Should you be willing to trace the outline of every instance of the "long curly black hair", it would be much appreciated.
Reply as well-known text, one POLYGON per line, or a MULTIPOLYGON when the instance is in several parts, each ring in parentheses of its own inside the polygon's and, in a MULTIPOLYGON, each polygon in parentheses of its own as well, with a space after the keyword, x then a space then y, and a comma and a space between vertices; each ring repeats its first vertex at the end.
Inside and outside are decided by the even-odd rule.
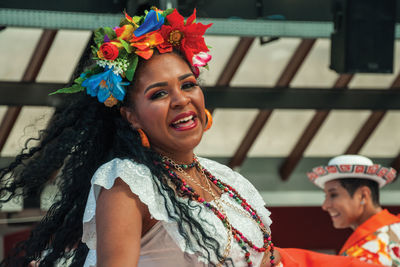
MULTIPOLYGON (((82 92, 64 97, 65 104, 56 110, 47 128, 41 132, 38 140, 40 144, 29 148, 29 139, 25 148, 10 165, 0 170, 0 178, 1 182, 0 195, 9 197, 1 202, 6 202, 17 196, 30 197, 39 194, 58 172, 56 182, 59 192, 56 200, 42 220, 33 229, 28 240, 21 243, 16 247, 12 255, 3 261, 0 266, 26 266, 33 260, 40 260, 40 266, 51 266, 68 258, 72 258, 72 266, 82 266, 85 260, 89 248, 81 242, 82 230, 82 219, 91 183, 91 178, 98 167, 114 158, 129 159, 144 164, 149 168, 158 187, 158 193, 173 203, 173 207, 165 206, 170 218, 177 222, 180 234, 184 237, 189 247, 210 261, 214 254, 220 261, 222 257, 219 243, 203 229, 202 222, 191 217, 191 209, 195 209, 195 205, 191 205, 191 199, 186 202, 179 201, 174 189, 170 187, 165 179, 167 172, 158 164, 154 163, 160 159, 159 155, 150 148, 146 148, 141 145, 140 136, 121 115, 118 107, 109 108, 95 99, 82 92), (194 249, 199 246, 207 255, 194 249)), ((129 101, 129 94, 134 90, 133 86, 128 88, 127 101, 121 105, 132 105, 129 101)), ((146 61, 139 61, 138 70, 144 66, 146 61)), ((180 181, 173 181, 176 186, 181 187, 180 181)), ((227 266, 233 263, 226 261, 227 266)))

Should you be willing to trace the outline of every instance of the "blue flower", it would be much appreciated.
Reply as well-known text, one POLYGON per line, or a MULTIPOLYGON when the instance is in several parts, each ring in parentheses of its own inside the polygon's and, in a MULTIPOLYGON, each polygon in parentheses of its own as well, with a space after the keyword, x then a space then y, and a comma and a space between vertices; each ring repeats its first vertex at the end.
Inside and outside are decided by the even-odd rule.
POLYGON ((117 74, 116 74, 110 69, 106 68, 104 72, 94 75, 88 78, 82 82, 82 86, 86 88, 87 94, 93 97, 97 97, 100 103, 104 103, 111 95, 117 99, 117 100, 122 101, 125 95, 125 91, 124 86, 129 85, 129 82, 121 82, 122 78, 117 74))
POLYGON ((135 37, 139 37, 149 32, 157 30, 161 28, 161 27, 164 23, 164 18, 159 12, 157 15, 157 11, 151 10, 146 16, 144 21, 134 32, 135 37))

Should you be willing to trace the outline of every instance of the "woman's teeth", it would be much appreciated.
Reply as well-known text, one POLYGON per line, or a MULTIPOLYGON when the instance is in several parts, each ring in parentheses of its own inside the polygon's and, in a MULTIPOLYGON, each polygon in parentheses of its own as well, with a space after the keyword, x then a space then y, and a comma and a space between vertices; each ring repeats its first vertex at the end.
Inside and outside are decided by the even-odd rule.
POLYGON ((176 129, 184 129, 188 127, 190 127, 195 123, 194 118, 195 120, 195 116, 194 115, 190 115, 190 116, 185 117, 178 120, 172 123, 172 127, 174 127, 176 129))
POLYGON ((182 123, 188 122, 188 121, 193 119, 193 115, 191 115, 186 117, 185 117, 175 122, 173 122, 173 125, 176 125, 182 123))

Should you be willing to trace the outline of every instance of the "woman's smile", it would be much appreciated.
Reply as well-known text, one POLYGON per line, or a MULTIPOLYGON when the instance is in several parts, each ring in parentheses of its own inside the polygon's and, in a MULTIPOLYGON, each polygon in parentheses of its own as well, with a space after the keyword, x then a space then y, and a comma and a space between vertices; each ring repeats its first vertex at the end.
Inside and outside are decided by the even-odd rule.
POLYGON ((180 131, 184 131, 189 130, 194 128, 198 125, 198 121, 196 113, 192 111, 188 112, 185 112, 180 114, 174 118, 170 125, 170 126, 176 130, 180 131))

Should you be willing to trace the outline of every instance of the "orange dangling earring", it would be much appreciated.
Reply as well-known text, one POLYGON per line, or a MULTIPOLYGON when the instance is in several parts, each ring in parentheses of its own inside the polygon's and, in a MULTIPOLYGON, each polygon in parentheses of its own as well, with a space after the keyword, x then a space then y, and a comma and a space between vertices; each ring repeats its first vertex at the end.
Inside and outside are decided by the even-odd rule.
POLYGON ((213 121, 211 113, 206 109, 205 110, 206 120, 206 124, 204 130, 205 131, 209 130, 211 128, 213 121))
POLYGON ((142 129, 138 128, 140 129, 137 129, 138 132, 140 136, 142 145, 143 147, 150 148, 150 144, 148 138, 142 129))

